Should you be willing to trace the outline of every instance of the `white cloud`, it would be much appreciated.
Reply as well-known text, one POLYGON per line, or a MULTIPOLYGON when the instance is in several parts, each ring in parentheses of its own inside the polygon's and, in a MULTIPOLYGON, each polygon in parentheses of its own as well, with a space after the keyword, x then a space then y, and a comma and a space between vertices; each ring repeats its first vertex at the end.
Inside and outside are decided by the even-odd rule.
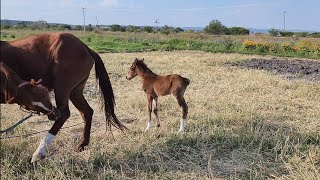
POLYGON ((101 3, 102 6, 107 7, 115 7, 120 5, 120 4, 119 0, 103 0, 101 3))

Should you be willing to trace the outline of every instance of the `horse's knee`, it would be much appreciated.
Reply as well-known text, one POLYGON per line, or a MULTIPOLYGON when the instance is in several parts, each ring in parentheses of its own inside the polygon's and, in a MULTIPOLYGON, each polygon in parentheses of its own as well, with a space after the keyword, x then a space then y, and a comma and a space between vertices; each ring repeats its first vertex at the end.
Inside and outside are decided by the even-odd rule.
POLYGON ((65 119, 65 120, 69 118, 70 116, 70 112, 69 108, 64 108, 61 112, 61 119, 65 119))
POLYGON ((154 108, 153 111, 154 114, 157 114, 158 110, 157 108, 154 108))
POLYGON ((92 119, 92 118, 94 111, 90 106, 89 107, 86 112, 83 112, 82 115, 84 120, 92 119))

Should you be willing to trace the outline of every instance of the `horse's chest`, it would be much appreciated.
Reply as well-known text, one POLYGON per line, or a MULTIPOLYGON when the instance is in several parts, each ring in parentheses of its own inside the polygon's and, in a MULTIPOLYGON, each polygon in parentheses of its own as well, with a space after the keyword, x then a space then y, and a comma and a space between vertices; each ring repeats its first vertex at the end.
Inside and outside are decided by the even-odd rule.
POLYGON ((154 92, 154 90, 152 84, 148 83, 143 83, 142 89, 143 89, 145 93, 149 94, 153 94, 154 92))

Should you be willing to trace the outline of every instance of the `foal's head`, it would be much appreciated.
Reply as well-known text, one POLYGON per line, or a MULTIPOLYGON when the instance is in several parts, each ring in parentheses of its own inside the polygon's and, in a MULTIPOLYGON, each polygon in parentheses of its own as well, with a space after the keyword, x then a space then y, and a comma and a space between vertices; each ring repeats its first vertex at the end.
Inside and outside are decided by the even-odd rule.
POLYGON ((60 114, 57 110, 52 104, 50 100, 49 93, 49 92, 45 87, 41 85, 37 85, 32 83, 26 82, 25 84, 21 84, 17 92, 17 94, 14 98, 14 99, 18 105, 19 104, 22 108, 40 113, 40 112, 44 114, 48 115, 49 119, 54 120, 55 120, 60 117, 59 113, 60 114))
POLYGON ((150 71, 151 72, 149 68, 148 68, 144 62, 144 58, 141 60, 140 60, 136 58, 134 62, 132 64, 130 68, 126 77, 126 79, 130 80, 138 75, 139 71, 142 72, 146 72, 150 71))
POLYGON ((4 94, 5 102, 9 104, 17 103, 24 109, 47 115, 50 120, 55 120, 59 119, 61 115, 59 111, 52 105, 49 95, 49 91, 43 86, 39 84, 33 80, 30 82, 23 82, 19 76, 14 72, 3 64, 1 62, 1 83, 3 90, 1 90, 4 94), (20 81, 23 83, 17 83, 20 81))

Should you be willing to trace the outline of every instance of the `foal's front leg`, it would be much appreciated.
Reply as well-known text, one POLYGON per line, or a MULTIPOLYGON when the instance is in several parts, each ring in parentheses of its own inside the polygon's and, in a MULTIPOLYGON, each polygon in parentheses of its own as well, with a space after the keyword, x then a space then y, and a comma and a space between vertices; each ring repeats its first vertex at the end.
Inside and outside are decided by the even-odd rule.
POLYGON ((145 130, 146 131, 147 131, 152 127, 152 123, 151 125, 152 121, 151 117, 152 107, 152 103, 153 99, 152 95, 148 94, 147 93, 148 103, 148 108, 149 118, 147 126, 145 130))

